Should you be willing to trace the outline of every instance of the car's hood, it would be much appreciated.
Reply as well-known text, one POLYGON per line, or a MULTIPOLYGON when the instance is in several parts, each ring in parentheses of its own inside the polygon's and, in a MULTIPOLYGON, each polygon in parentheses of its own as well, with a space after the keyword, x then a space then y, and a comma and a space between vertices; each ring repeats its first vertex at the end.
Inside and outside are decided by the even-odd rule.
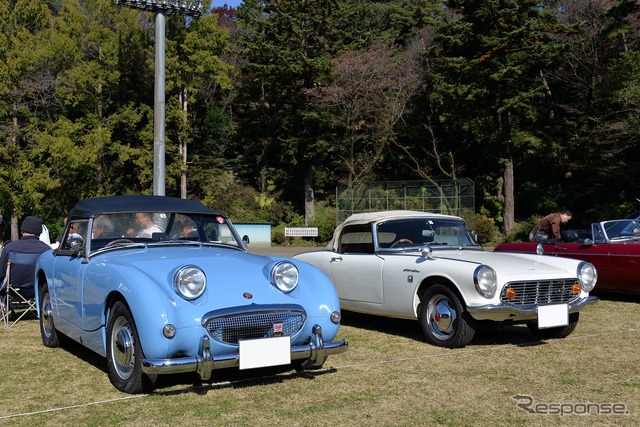
POLYGON ((559 275, 575 276, 577 267, 580 261, 571 259, 540 255, 508 253, 483 251, 442 251, 434 250, 433 253, 434 258, 456 260, 462 262, 468 262, 487 265, 494 269, 499 275, 516 275, 520 277, 527 274, 558 276, 559 275))
MULTIPOLYGON (((142 248, 114 250, 92 258, 91 263, 113 266, 120 265, 123 271, 132 267, 147 276, 160 286, 166 289, 168 296, 175 295, 173 288, 173 279, 176 272, 183 266, 190 265, 201 267, 207 278, 207 292, 195 304, 210 304, 215 301, 224 301, 225 306, 258 303, 266 301, 279 303, 290 302, 290 298, 284 298, 284 294, 271 285, 269 275, 272 265, 282 258, 272 257, 250 254, 237 250, 220 247, 200 246, 163 246, 142 248), (250 293, 252 298, 248 299, 245 293, 250 293)), ((305 279, 301 273, 301 282, 305 279)))

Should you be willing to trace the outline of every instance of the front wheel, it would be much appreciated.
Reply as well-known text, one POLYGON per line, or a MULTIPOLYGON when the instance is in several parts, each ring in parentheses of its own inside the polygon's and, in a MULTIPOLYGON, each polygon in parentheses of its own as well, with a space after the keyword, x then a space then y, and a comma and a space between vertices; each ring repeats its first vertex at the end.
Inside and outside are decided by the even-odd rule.
POLYGON ((539 329, 536 323, 528 323, 529 330, 537 337, 544 340, 549 339, 559 339, 564 338, 570 335, 575 329, 577 325, 579 318, 579 313, 571 313, 569 316, 569 321, 568 325, 564 326, 557 327, 551 328, 539 329))
POLYGON ((152 388, 158 375, 148 375, 143 372, 142 367, 143 355, 136 327, 131 314, 125 304, 119 301, 112 306, 107 327, 107 353, 108 375, 111 382, 118 390, 128 393, 138 393, 152 388))
POLYGON ((51 300, 47 285, 45 285, 41 292, 39 300, 39 310, 40 314, 39 318, 40 330, 43 344, 47 347, 54 348, 60 346, 60 339, 57 331, 55 328, 53 317, 51 300))
POLYGON ((475 334, 475 328, 476 322, 465 309, 457 295, 450 289, 443 285, 437 284, 428 288, 421 296, 421 302, 418 308, 418 317, 427 341, 434 345, 449 348, 462 348, 471 342, 475 334))

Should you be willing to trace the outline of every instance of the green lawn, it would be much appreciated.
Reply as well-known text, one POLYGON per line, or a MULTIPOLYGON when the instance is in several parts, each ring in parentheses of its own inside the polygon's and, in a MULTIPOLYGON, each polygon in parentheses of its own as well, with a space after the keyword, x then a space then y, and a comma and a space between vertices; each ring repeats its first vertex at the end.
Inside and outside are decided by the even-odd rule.
POLYGON ((324 370, 302 373, 281 369, 215 372, 212 381, 202 383, 194 375, 162 376, 155 394, 130 396, 119 392, 108 382, 104 360, 78 345, 70 344, 58 349, 48 349, 41 344, 37 320, 22 321, 9 330, 0 325, 0 425, 23 426, 100 426, 104 425, 213 426, 240 425, 293 426, 374 425, 378 426, 469 425, 487 426, 548 425, 640 425, 640 298, 608 299, 586 308, 575 332, 568 339, 544 342, 536 341, 526 327, 516 326, 481 331, 469 347, 453 350, 438 348, 425 343, 418 323, 345 313, 340 337, 349 339, 350 348, 347 353, 328 359, 324 370), (616 410, 625 410, 627 415, 610 415, 616 410))

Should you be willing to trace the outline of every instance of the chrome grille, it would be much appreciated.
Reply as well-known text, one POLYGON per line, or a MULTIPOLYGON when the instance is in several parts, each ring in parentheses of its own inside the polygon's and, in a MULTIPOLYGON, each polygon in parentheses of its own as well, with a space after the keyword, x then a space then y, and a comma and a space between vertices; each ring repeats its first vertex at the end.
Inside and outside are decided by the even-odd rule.
POLYGON ((562 280, 540 281, 515 282, 509 283, 504 286, 501 293, 501 302, 519 306, 530 305, 540 305, 554 303, 566 303, 576 299, 579 295, 573 294, 573 286, 579 284, 578 279, 566 279, 562 280), (515 290, 516 294, 515 298, 507 298, 506 293, 509 288, 515 290))
POLYGON ((268 312, 242 313, 222 316, 208 319, 204 325, 213 339, 219 342, 230 344, 238 344, 238 341, 242 340, 264 338, 276 336, 291 336, 298 332, 304 324, 306 319, 305 311, 294 311, 268 312))

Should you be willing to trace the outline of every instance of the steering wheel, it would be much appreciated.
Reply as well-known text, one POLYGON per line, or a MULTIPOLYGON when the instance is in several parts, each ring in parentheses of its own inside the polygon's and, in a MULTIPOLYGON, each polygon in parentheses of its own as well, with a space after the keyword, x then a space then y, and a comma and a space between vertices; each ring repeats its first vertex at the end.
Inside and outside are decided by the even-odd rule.
POLYGON ((104 246, 105 248, 116 244, 123 243, 135 243, 132 240, 124 238, 118 238, 120 239, 116 239, 109 242, 104 246))
POLYGON ((395 242, 389 247, 394 248, 398 245, 401 244, 413 244, 412 240, 411 240, 407 238, 401 238, 395 242))

